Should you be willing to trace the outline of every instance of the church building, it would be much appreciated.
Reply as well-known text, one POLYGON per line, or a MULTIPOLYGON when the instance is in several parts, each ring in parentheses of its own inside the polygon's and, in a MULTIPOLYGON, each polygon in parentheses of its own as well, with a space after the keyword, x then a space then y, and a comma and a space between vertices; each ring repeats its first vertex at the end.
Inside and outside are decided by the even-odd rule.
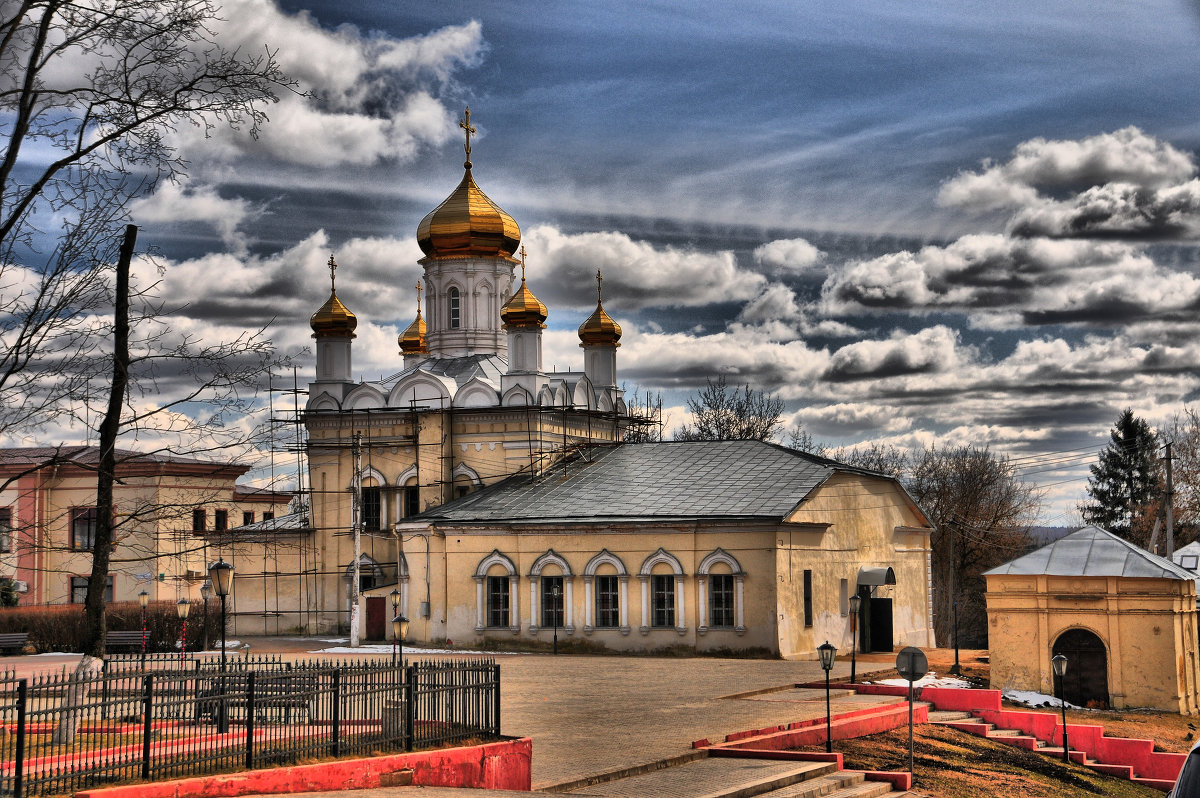
POLYGON ((317 367, 304 414, 311 510, 299 519, 239 529, 212 540, 235 566, 235 628, 242 633, 351 631, 352 638, 390 640, 393 614, 409 618, 409 641, 469 643, 486 638, 549 640, 554 633, 612 648, 759 649, 788 656, 811 657, 824 638, 848 646, 847 597, 862 590, 876 645, 931 644, 929 523, 896 480, 776 446, 751 441, 642 444, 622 442, 643 420, 630 415, 618 383, 617 358, 622 330, 604 309, 598 272, 596 309, 578 329, 583 368, 547 371, 542 362, 542 336, 549 310, 536 296, 536 263, 527 270, 518 224, 479 188, 472 173, 470 109, 463 120, 467 155, 463 180, 416 228, 424 276, 416 288, 416 317, 398 339, 398 370, 379 381, 356 382, 351 375, 357 317, 337 296, 338 264, 330 257, 330 297, 311 318, 317 367))

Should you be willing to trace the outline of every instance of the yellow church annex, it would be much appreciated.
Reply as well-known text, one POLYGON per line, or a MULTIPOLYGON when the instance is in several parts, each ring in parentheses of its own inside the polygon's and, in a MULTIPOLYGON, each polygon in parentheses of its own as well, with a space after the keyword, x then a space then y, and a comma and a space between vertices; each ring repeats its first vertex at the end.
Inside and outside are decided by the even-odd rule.
POLYGON ((549 312, 530 287, 518 225, 474 182, 469 109, 463 121, 467 158, 463 180, 417 227, 424 278, 416 288, 416 318, 398 339, 398 371, 378 381, 355 382, 350 358, 358 319, 337 296, 338 263, 330 256, 330 297, 311 318, 317 366, 304 412, 311 502, 309 512, 209 538, 237 572, 231 606, 234 633, 351 633, 352 642, 391 639, 392 602, 410 620, 409 643, 574 639, 614 649, 756 649, 806 659, 827 639, 844 651, 850 646, 849 595, 862 594, 860 651, 932 644, 929 522, 895 479, 757 441, 622 443, 634 425, 616 376, 621 327, 605 312, 599 273, 595 311, 579 328, 582 370, 545 370, 541 338, 549 312))

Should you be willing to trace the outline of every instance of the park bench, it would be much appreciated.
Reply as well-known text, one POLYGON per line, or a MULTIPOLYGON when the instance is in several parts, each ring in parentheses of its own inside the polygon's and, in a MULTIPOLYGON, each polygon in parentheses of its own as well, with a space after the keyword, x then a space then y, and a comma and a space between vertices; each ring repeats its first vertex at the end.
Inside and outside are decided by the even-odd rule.
POLYGON ((109 630, 106 634, 106 641, 105 648, 106 652, 118 650, 136 651, 140 651, 143 645, 144 633, 136 630, 132 631, 117 631, 109 630))
MULTIPOLYGON (((318 693, 318 678, 316 674, 290 672, 286 674, 258 674, 255 680, 254 703, 256 720, 274 711, 280 715, 285 723, 291 723, 292 713, 301 710, 305 712, 307 720, 311 725, 318 693)), ((229 708, 239 707, 245 710, 248 704, 249 673, 237 672, 223 675, 215 674, 205 679, 205 685, 198 693, 196 712, 197 720, 206 717, 213 722, 219 722, 222 704, 229 708), (221 699, 223 689, 225 697, 221 699)))
POLYGON ((0 651, 15 653, 19 653, 23 650, 27 643, 28 637, 28 633, 22 632, 16 633, 0 633, 0 651))

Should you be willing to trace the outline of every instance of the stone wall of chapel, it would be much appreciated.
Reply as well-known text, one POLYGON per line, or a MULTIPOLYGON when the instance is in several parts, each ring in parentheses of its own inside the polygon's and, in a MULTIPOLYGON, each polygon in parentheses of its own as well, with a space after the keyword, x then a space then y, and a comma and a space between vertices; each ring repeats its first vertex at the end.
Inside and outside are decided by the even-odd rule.
POLYGON ((507 336, 501 328, 500 308, 512 296, 514 277, 514 262, 498 258, 455 258, 451 259, 426 259, 422 261, 427 292, 427 343, 431 356, 449 357, 486 353, 507 354, 507 336), (460 323, 458 328, 450 328, 450 288, 457 288, 460 295, 460 323))
POLYGON ((932 645, 929 528, 895 481, 846 473, 836 473, 793 512, 777 539, 779 586, 779 650, 784 657, 816 659, 816 647, 827 641, 847 653, 851 644, 850 618, 842 601, 842 579, 851 595, 856 589, 860 567, 893 567, 898 584, 876 588, 874 595, 893 599, 893 640, 897 646, 913 645, 922 647, 932 645), (806 627, 803 604, 803 571, 812 570, 813 624, 806 627))

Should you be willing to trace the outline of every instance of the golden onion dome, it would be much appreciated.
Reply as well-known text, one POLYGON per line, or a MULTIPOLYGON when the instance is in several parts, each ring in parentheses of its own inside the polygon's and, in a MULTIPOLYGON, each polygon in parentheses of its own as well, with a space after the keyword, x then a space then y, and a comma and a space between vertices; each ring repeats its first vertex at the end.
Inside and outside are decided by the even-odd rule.
POLYGON ((605 312, 602 305, 601 289, 602 281, 601 273, 597 270, 598 296, 597 307, 591 316, 580 325, 578 332, 582 346, 603 345, 619 346, 619 340, 622 334, 620 325, 605 312))
POLYGON ((497 257, 512 258, 520 242, 520 230, 515 220, 488 197, 474 181, 472 174, 470 136, 476 131, 470 124, 470 113, 467 107, 464 120, 459 123, 466 132, 466 151, 465 174, 461 182, 449 196, 420 222, 417 232, 418 243, 425 255, 432 258, 485 257, 497 257))
POLYGON ((398 338, 399 347, 404 355, 421 354, 427 354, 426 335, 426 323, 421 314, 420 296, 422 288, 419 282, 416 287, 418 296, 417 305, 417 315, 415 319, 409 326, 398 338))
POLYGON ((331 294, 329 298, 312 316, 310 320, 310 325, 314 332, 313 337, 355 337, 354 332, 357 325, 357 318, 337 297, 334 276, 337 266, 332 253, 328 263, 331 274, 331 294))
POLYGON ((548 309, 527 287, 525 275, 525 249, 521 246, 522 281, 520 288, 513 296, 501 309, 500 316, 506 327, 545 327, 544 323, 548 316, 548 309))

